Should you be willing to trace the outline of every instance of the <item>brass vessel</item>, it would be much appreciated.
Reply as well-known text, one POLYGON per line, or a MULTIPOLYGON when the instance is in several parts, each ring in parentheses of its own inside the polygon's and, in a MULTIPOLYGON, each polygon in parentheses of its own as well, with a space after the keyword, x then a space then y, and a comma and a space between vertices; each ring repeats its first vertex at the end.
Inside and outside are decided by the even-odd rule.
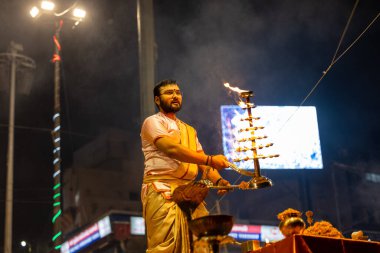
POLYGON ((294 234, 300 234, 305 229, 306 225, 302 218, 298 217, 290 217, 280 222, 279 227, 280 230, 282 234, 286 237, 288 237, 294 234))

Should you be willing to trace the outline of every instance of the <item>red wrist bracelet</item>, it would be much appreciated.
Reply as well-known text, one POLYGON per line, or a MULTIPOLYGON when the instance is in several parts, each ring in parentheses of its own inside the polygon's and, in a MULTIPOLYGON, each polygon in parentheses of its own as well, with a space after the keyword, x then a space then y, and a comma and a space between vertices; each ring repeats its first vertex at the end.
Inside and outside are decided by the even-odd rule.
POLYGON ((208 166, 209 158, 211 156, 207 156, 206 163, 204 164, 208 166))

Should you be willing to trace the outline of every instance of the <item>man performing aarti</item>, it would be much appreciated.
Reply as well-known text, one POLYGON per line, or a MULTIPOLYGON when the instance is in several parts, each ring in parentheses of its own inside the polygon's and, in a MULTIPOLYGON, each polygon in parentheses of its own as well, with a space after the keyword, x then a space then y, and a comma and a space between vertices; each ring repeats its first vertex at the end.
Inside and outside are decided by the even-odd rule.
MULTIPOLYGON (((188 220, 209 214, 202 202, 189 212, 181 209, 173 199, 173 191, 180 186, 177 190, 193 184, 200 169, 205 177, 215 185, 225 186, 230 185, 228 181, 222 178, 218 171, 229 166, 227 158, 223 155, 206 155, 198 139, 195 129, 177 118, 176 114, 182 107, 182 94, 178 85, 175 80, 163 80, 154 87, 154 101, 160 112, 145 119, 141 131, 142 150, 145 158, 145 167, 141 195, 143 206, 143 216, 146 222, 147 248, 146 252, 152 253, 163 252, 168 253, 172 252, 187 253, 191 251, 188 220)), ((196 189, 189 194, 197 194, 196 189)), ((198 198, 198 196, 190 196, 191 197, 198 198)))

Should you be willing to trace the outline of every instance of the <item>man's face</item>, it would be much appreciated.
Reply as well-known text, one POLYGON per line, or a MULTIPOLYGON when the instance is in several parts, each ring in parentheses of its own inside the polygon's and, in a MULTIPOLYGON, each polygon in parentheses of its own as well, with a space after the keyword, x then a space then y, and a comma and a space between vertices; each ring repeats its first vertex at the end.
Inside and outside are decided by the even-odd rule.
POLYGON ((161 110, 166 113, 174 113, 178 112, 181 108, 182 104, 182 94, 179 88, 176 84, 171 84, 160 88, 160 96, 156 97, 155 96, 155 101, 158 105, 161 110))

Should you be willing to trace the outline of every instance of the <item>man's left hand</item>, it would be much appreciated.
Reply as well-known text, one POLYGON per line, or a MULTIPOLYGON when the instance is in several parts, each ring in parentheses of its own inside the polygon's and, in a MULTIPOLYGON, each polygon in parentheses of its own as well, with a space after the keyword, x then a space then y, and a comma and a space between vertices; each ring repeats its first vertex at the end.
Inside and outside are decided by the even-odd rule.
MULTIPOLYGON (((218 183, 217 187, 218 186, 229 186, 232 184, 228 183, 230 182, 224 179, 221 179, 218 183)), ((232 190, 218 190, 217 194, 219 195, 223 195, 232 190)))

